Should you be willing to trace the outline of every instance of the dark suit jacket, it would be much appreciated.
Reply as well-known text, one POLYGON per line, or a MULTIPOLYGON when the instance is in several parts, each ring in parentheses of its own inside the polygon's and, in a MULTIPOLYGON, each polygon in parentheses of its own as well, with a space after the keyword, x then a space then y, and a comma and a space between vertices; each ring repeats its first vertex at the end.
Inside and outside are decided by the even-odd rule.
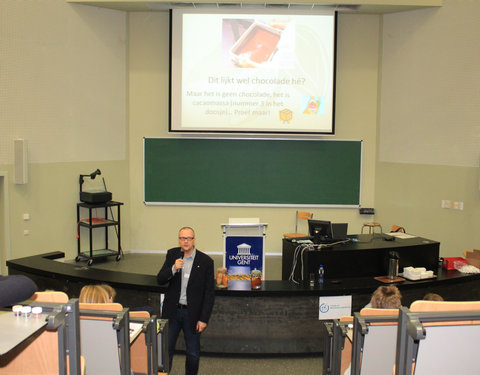
MULTIPOLYGON (((197 322, 200 321, 208 323, 213 307, 214 301, 214 287, 215 283, 214 276, 214 267, 213 260, 206 254, 196 249, 196 253, 189 279, 187 287, 187 300, 189 320, 193 331, 195 331, 197 322)), ((164 284, 168 282, 168 287, 163 304, 162 313, 162 318, 166 319, 173 318, 175 315, 180 296, 182 272, 177 272, 172 276, 172 268, 176 259, 181 258, 183 254, 179 247, 168 250, 165 261, 161 269, 157 275, 157 280, 159 284, 164 284)))
POLYGON ((0 276, 0 307, 8 306, 25 300, 29 298, 38 290, 37 285, 28 277, 21 275, 0 276))

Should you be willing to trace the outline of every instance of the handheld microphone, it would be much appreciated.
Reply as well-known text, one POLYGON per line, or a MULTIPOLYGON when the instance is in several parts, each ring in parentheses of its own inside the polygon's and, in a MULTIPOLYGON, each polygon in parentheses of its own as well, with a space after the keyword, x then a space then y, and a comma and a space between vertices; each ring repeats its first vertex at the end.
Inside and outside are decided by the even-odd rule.
MULTIPOLYGON (((182 259, 183 261, 184 257, 184 253, 182 250, 181 255, 181 257, 177 259, 182 259)), ((180 272, 181 270, 181 268, 180 268, 175 272, 180 272)))

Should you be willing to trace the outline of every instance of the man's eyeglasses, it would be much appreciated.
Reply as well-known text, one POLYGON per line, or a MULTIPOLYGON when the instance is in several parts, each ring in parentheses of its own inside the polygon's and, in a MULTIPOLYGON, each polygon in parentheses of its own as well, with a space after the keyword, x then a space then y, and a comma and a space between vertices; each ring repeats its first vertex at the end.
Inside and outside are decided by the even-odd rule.
POLYGON ((193 237, 179 237, 179 240, 182 241, 191 241, 195 238, 193 237))

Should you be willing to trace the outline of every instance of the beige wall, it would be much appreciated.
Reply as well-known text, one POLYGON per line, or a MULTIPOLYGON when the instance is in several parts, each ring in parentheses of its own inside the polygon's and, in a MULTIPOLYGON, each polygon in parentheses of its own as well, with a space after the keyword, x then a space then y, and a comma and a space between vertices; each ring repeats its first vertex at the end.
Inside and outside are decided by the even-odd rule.
MULTIPOLYGON (((30 164, 29 169, 29 183, 22 185, 15 185, 10 177, 9 193, 10 197, 11 251, 12 258, 18 258, 53 251, 64 251, 70 259, 75 257, 77 252, 76 236, 77 232, 76 207, 78 200, 79 185, 78 181, 79 173, 90 173, 97 168, 102 169, 108 189, 113 192, 114 199, 124 203, 128 198, 128 185, 124 183, 128 176, 125 172, 128 165, 123 161, 111 162, 30 164), (27 222, 23 220, 23 213, 28 213, 31 217, 27 222), (23 234, 24 230, 29 230, 28 236, 23 234)), ((129 231, 129 210, 127 204, 121 211, 123 243, 128 243, 129 231)), ((9 168, 9 176, 13 176, 13 169, 9 168)), ((88 215, 85 210, 82 216, 84 219, 88 215)), ((84 245, 89 240, 85 236, 84 245)), ((110 237, 114 237, 113 231, 110 237)))
POLYGON ((480 2, 464 0, 446 0, 443 7, 387 15, 383 17, 383 37, 379 134, 379 160, 377 165, 376 194, 375 198, 379 222, 402 225, 410 232, 441 242, 441 256, 461 256, 462 250, 478 247, 480 238, 477 227, 480 222, 479 202, 480 198, 479 174, 480 132, 478 126, 480 115, 479 97, 480 73, 477 63, 480 59, 480 2), (441 200, 464 202, 464 210, 441 209, 441 200))
MULTIPOLYGON (((268 224, 266 246, 267 253, 281 253, 281 234, 295 230, 295 208, 269 208, 145 206, 143 202, 143 181, 142 176, 143 158, 142 137, 168 137, 168 65, 169 17, 166 13, 129 13, 129 92, 130 104, 129 131, 131 191, 131 248, 135 250, 163 250, 176 245, 176 236, 179 226, 188 225, 196 228, 199 248, 207 251, 220 252, 223 248, 221 223, 227 223, 230 217, 255 217, 268 224)), ((374 181, 375 177, 377 80, 379 49, 379 15, 340 15, 338 27, 338 43, 336 139, 364 139, 362 182, 362 205, 374 206, 374 181)), ((331 209, 311 208, 315 218, 349 222, 349 233, 358 233, 364 219, 358 213, 358 209, 331 209)), ((188 168, 185 168, 185 179, 179 183, 196 184, 188 178, 188 168)))
POLYGON ((62 0, 29 0, 25 1, 1 0, 0 5, 0 23, 2 27, 0 38, 0 54, 2 63, 0 101, 1 120, 0 125, 0 164, 11 164, 13 160, 13 138, 23 138, 28 141, 29 163, 44 163, 110 160, 126 160, 126 13, 87 6, 69 4, 62 0))
POLYGON ((478 227, 480 220, 480 213, 477 208, 480 204, 479 177, 478 168, 424 165, 420 164, 390 163, 383 162, 377 165, 377 174, 379 178, 377 184, 377 200, 378 216, 380 221, 404 226, 408 232, 420 234, 425 237, 437 240, 441 243, 440 248, 441 256, 462 256, 462 249, 477 248, 480 238, 478 227), (451 209, 442 209, 440 203, 442 199, 463 201, 465 206, 463 211, 451 209))
MULTIPOLYGON (((28 43, 19 44, 15 34, 36 18, 35 36, 46 42, 50 33, 61 24, 72 38, 55 45, 53 57, 63 59, 62 63, 49 63, 48 54, 29 54, 30 61, 0 76, 1 142, 0 174, 3 185, 0 191, 0 212, 9 211, 0 221, 4 227, 9 223, 10 250, 1 242, 2 256, 15 258, 56 250, 65 251, 70 259, 76 255, 76 228, 75 205, 78 200, 78 175, 100 168, 115 199, 126 203, 122 210, 122 242, 125 250, 164 250, 176 244, 176 231, 180 226, 191 225, 197 229, 199 249, 215 252, 222 251, 221 224, 227 222, 229 217, 257 217, 267 224, 267 253, 280 253, 282 233, 294 230, 294 208, 257 208, 144 206, 143 201, 143 137, 168 137, 168 14, 160 12, 128 13, 66 3, 62 0, 36 1, 3 0, 0 4, 2 26, 8 23, 10 32, 0 34, 0 51, 2 59, 14 68, 23 48, 28 52, 28 43), (18 135, 30 141, 29 183, 25 185, 13 185, 12 139, 18 135), (92 143, 84 141, 83 123, 94 122, 103 136, 92 143), (65 70, 72 53, 80 54, 80 68, 90 67, 80 75, 77 69, 65 70), (55 78, 55 89, 42 90, 60 70, 69 83, 62 86, 55 78), (124 144, 113 143, 108 135, 123 134, 124 144), (61 125, 67 128, 67 136, 57 136, 56 129, 61 125), (104 147, 101 156, 91 157, 100 146, 104 147), (50 161, 45 158, 50 149, 56 157, 50 161), (109 106, 98 105, 103 97, 108 99, 109 106), (43 112, 37 98, 49 106, 43 112), (30 213, 31 220, 23 221, 23 213, 30 213), (111 69, 95 68, 108 62, 111 69), (114 82, 123 81, 123 93, 114 82), (109 84, 98 85, 107 75, 109 84), (16 94, 14 102, 5 88, 16 94), (67 111, 72 102, 76 106, 72 112, 67 111), (78 141, 69 141, 71 132, 78 141), (37 126, 34 132, 30 131, 32 124, 37 126), (31 231, 24 237, 23 230, 31 231)), ((336 126, 338 139, 364 139, 361 205, 375 207, 378 213, 375 218, 387 229, 393 224, 404 225, 410 232, 441 241, 441 255, 455 255, 478 242, 476 208, 479 200, 478 167, 472 164, 476 157, 478 106, 467 105, 448 107, 448 96, 465 89, 478 90, 478 69, 472 69, 472 59, 478 62, 478 38, 480 27, 470 15, 479 13, 478 1, 446 0, 443 8, 386 15, 343 14, 339 15, 336 126), (457 146, 447 151, 449 163, 426 160, 422 145, 431 145, 443 157, 442 129, 453 123, 462 125, 461 138, 458 132, 449 133, 448 140, 457 146), (415 142, 405 144, 405 138, 396 138, 396 129, 407 128, 413 123, 422 131, 415 133, 415 142), (440 210, 440 199, 464 201, 465 211, 440 210), (421 56, 421 65, 411 65, 412 51, 422 51, 422 46, 437 46, 421 56), (438 71, 443 66, 457 66, 448 71, 448 80, 438 71), (428 100, 428 112, 418 102, 434 96, 443 100, 428 100), (446 53, 441 41, 446 39, 455 53, 446 53), (461 163, 455 155, 468 151, 461 163), (409 110, 398 111, 399 102, 409 110), (435 121, 430 121, 430 113, 435 113, 435 121)), ((327 209, 313 208, 315 217, 350 222, 349 233, 358 233, 364 220, 355 209, 327 209)), ((460 98, 471 100, 463 90, 460 98)), ((184 183, 191 183, 186 170, 184 183)))
MULTIPOLYGON (((64 251, 70 259, 77 255, 76 240, 77 225, 76 214, 80 174, 88 174, 100 167, 108 188, 113 192, 114 199, 126 202, 129 198, 128 172, 126 75, 126 13, 87 6, 69 4, 63 0, 1 0, 0 5, 0 177, 0 226, 1 273, 6 273, 5 259, 23 257, 51 251, 64 251), (28 147, 28 184, 20 185, 13 184, 13 141, 16 137, 26 139, 28 147), (23 214, 30 214, 30 220, 24 221, 23 214)), ((127 203, 123 218, 124 243, 128 245, 129 219, 127 203)))

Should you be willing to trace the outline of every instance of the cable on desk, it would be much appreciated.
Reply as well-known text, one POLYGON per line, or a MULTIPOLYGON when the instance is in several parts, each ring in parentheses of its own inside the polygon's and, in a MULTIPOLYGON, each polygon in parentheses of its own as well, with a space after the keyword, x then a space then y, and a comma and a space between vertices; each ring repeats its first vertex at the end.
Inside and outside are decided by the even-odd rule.
POLYGON ((300 253, 301 271, 301 281, 305 279, 304 274, 304 269, 303 265, 304 261, 304 254, 306 250, 311 251, 320 250, 326 248, 332 247, 339 244, 344 244, 352 241, 348 238, 347 240, 334 242, 329 244, 301 244, 296 247, 294 251, 294 255, 292 263, 292 267, 291 272, 289 276, 289 281, 293 281, 294 283, 299 284, 300 282, 295 280, 294 275, 295 271, 298 261, 298 256, 300 253))

